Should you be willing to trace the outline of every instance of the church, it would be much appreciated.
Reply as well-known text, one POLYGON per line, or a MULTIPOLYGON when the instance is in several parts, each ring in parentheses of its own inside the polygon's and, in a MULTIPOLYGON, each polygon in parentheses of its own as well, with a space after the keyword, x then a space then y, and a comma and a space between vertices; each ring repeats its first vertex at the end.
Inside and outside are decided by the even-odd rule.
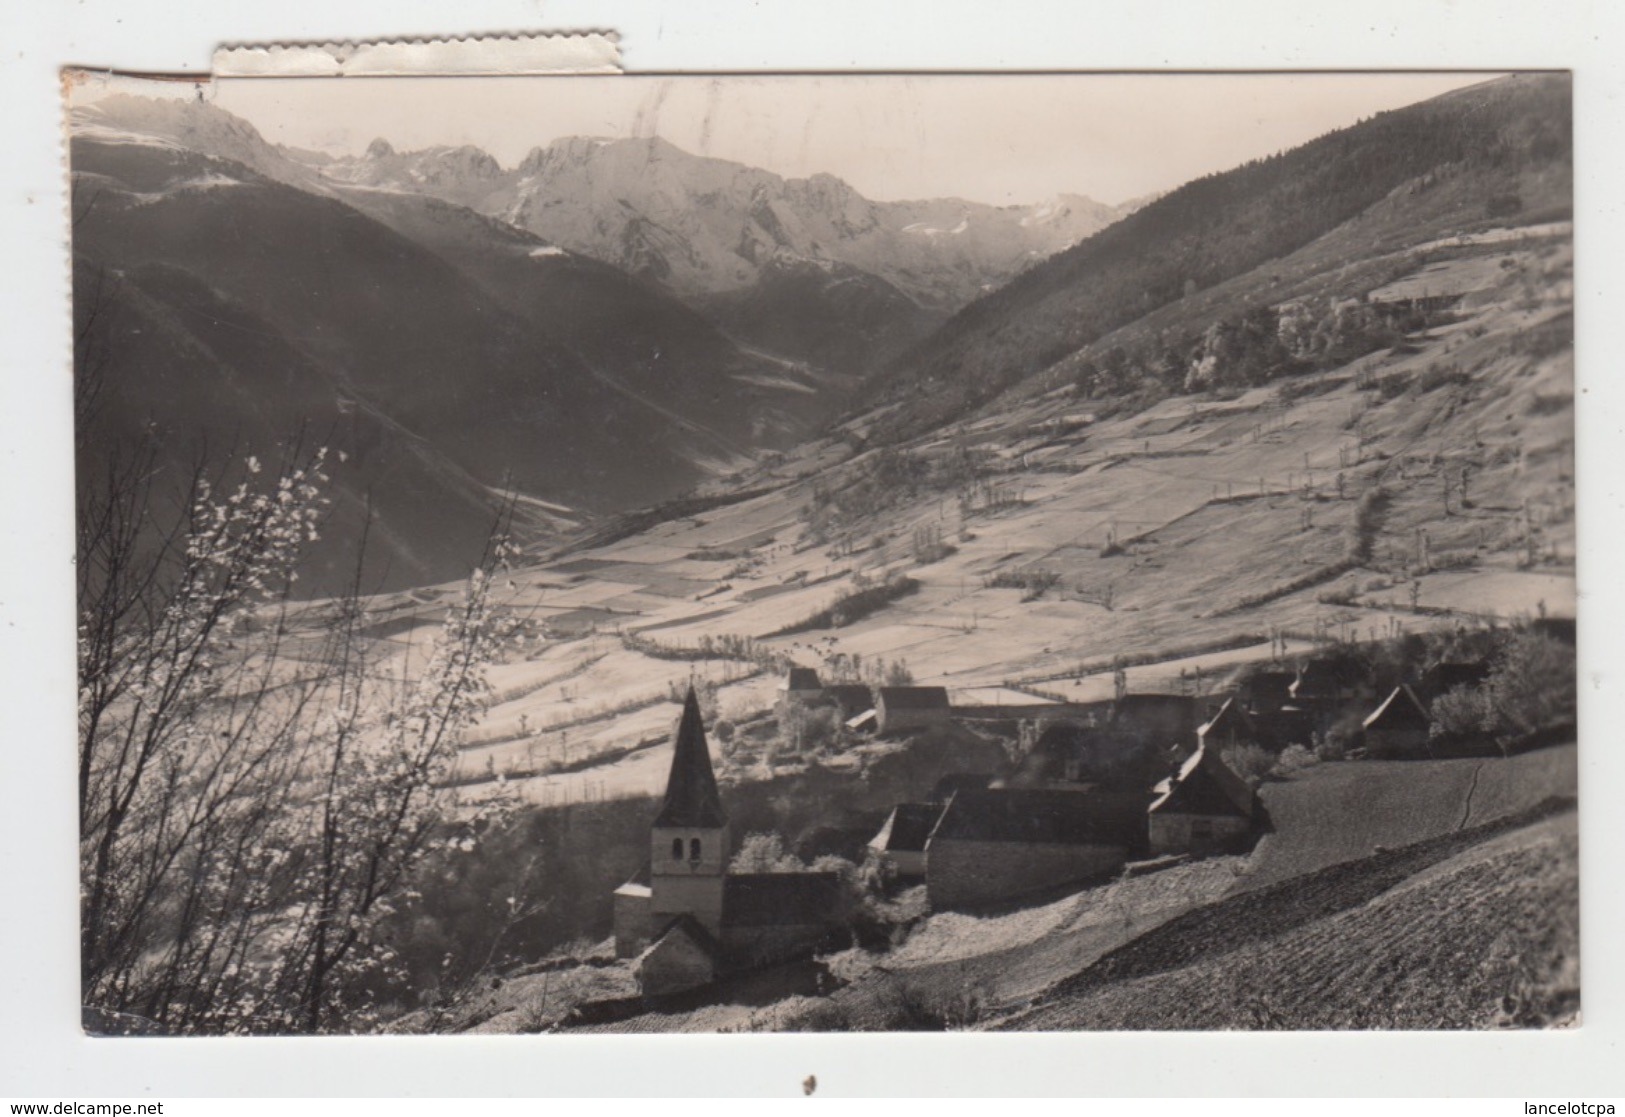
POLYGON ((651 825, 648 866, 613 894, 616 956, 636 959, 638 980, 644 995, 674 993, 703 986, 726 974, 806 957, 838 939, 844 920, 844 894, 838 874, 825 872, 729 873, 733 837, 713 769, 699 704, 691 687, 675 736, 671 767, 662 804, 651 825))

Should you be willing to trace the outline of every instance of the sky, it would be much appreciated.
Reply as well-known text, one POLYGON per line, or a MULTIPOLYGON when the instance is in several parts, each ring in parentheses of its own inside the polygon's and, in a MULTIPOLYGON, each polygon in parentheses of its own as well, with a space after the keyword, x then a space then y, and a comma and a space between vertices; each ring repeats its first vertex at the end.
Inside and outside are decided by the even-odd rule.
POLYGON ((237 78, 216 82, 214 103, 254 123, 271 141, 338 154, 361 152, 377 136, 403 151, 439 144, 475 144, 511 168, 532 148, 566 135, 661 137, 686 150, 762 167, 790 178, 831 172, 876 201, 953 196, 995 204, 1029 204, 1070 192, 1114 204, 1171 189, 1189 180, 1296 146, 1330 130, 1494 76, 1461 73, 697 76, 624 75, 502 78, 237 78))

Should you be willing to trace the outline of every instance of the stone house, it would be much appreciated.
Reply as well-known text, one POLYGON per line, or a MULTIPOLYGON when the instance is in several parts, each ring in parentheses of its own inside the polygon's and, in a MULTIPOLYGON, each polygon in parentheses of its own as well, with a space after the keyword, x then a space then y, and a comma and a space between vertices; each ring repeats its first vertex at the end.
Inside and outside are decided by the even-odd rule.
POLYGON ((776 713, 781 723, 788 721, 796 711, 816 704, 823 698, 825 689, 816 671, 810 667, 790 667, 785 679, 779 684, 776 705, 776 713))
POLYGON ((1188 757, 1175 772, 1154 788, 1155 797, 1148 810, 1148 836, 1150 852, 1157 855, 1188 854, 1199 856, 1244 850, 1253 832, 1257 798, 1251 788, 1225 765, 1213 748, 1203 746, 1188 757))
POLYGON ((1111 793, 1049 789, 994 788, 958 793, 948 802, 926 845, 926 874, 929 903, 934 910, 986 906, 1110 876, 1146 847, 1146 795, 1139 793, 1111 793))

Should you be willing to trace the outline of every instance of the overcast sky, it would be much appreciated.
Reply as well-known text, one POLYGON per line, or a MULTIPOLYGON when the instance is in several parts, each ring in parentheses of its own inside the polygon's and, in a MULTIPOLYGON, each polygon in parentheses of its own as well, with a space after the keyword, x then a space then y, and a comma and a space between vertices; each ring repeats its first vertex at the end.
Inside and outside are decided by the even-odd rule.
POLYGON ((665 77, 234 79, 218 83, 216 104, 251 121, 272 141, 338 153, 362 151, 377 136, 404 151, 437 144, 476 144, 510 168, 532 148, 562 136, 660 136, 686 150, 756 165, 792 178, 829 171, 872 198, 883 200, 951 196, 998 204, 1037 202, 1060 193, 1080 193, 1112 204, 1178 186, 1187 180, 1294 146, 1359 119, 1488 79, 1486 74, 1366 74, 665 77))

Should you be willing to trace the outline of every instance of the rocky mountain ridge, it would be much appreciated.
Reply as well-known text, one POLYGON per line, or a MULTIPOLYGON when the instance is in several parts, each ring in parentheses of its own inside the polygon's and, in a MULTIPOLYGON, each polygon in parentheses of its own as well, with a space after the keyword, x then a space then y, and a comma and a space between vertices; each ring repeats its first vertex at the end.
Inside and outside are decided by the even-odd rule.
POLYGON ((691 154, 658 137, 614 139, 573 136, 535 148, 510 171, 477 147, 437 147, 402 154, 380 138, 362 156, 329 161, 320 173, 337 182, 434 194, 507 221, 558 245, 655 281, 684 297, 708 296, 748 289, 776 262, 819 262, 845 265, 875 275, 930 312, 947 312, 1118 219, 1126 210, 1071 193, 1035 205, 996 206, 953 198, 885 202, 869 200, 842 179, 825 173, 798 180, 726 160, 691 154))

